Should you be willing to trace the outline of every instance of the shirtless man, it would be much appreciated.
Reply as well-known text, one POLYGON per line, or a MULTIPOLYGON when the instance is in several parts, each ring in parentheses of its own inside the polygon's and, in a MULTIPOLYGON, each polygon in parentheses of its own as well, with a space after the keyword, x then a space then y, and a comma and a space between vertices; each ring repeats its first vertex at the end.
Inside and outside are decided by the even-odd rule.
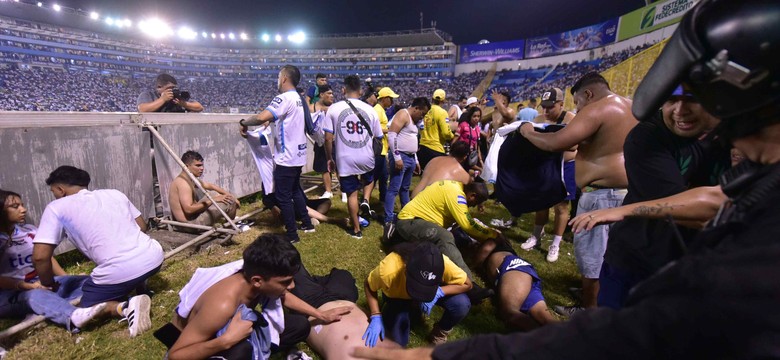
POLYGON ((501 127, 514 121, 516 115, 516 111, 508 106, 511 98, 509 94, 505 92, 500 93, 494 90, 492 93, 492 98, 494 101, 495 106, 492 115, 491 127, 493 136, 495 135, 495 131, 501 127))
POLYGON ((449 155, 432 159, 426 167, 421 179, 417 186, 413 189, 412 195, 412 199, 426 187, 431 184, 443 180, 454 180, 466 184, 471 183, 473 175, 465 171, 461 164, 467 158, 469 149, 465 142, 456 142, 451 146, 449 155))
MULTIPOLYGON (((578 145, 576 180, 577 186, 583 189, 583 194, 578 205, 577 214, 600 209, 620 206, 625 196, 628 183, 624 167, 623 152, 623 144, 628 133, 638 122, 631 113, 631 101, 612 92, 606 80, 599 73, 592 72, 583 76, 571 89, 577 109, 577 114, 565 128, 553 133, 542 133, 534 131, 532 124, 524 124, 517 130, 538 148, 547 151, 564 151, 578 145)), ((609 225, 601 225, 589 230, 574 235, 575 255, 583 280, 583 307, 588 308, 597 306, 598 282, 609 230, 609 225)), ((581 308, 569 307, 555 309, 569 315, 581 308)))
MULTIPOLYGON (((546 258, 548 262, 555 262, 558 258, 561 240, 567 224, 570 211, 568 203, 576 197, 575 163, 576 150, 563 152, 564 168, 563 173, 567 194, 564 200, 554 206, 553 242, 548 249, 548 253, 546 258)), ((543 100, 541 104, 543 111, 542 115, 538 115, 533 121, 537 123, 560 124, 568 124, 576 116, 571 112, 563 111, 564 95, 562 89, 552 88, 544 92, 542 96, 543 100)), ((527 251, 540 246, 544 225, 549 221, 549 208, 535 212, 535 224, 532 235, 520 246, 527 251)))
MULTIPOLYGON (((269 356, 271 344, 283 346, 290 325, 282 311, 282 306, 313 317, 324 323, 338 321, 352 310, 352 306, 342 306, 323 311, 317 310, 289 292, 295 285, 293 276, 301 266, 300 255, 291 243, 280 234, 263 234, 244 250, 243 259, 217 267, 198 269, 190 281, 179 293, 181 300, 175 311, 171 323, 180 333, 168 327, 169 335, 175 338, 168 355, 168 359, 204 359, 217 355, 227 359, 246 358, 255 346, 259 345, 265 358, 269 356), (241 316, 258 306, 262 306, 261 315, 268 324, 259 326, 241 316), (265 326, 269 336, 260 340, 259 344, 243 341, 255 331, 261 332, 265 326), (285 330, 280 334, 280 328, 285 330)), ((309 331, 308 323, 301 329, 294 329, 296 334, 302 332, 305 338, 309 331)))
MULTIPOLYGON (((182 171, 172 182, 169 191, 169 203, 173 217, 175 221, 184 222, 200 225, 212 226, 222 216, 216 208, 211 208, 212 203, 195 185, 183 169, 182 171)), ((214 184, 201 180, 202 187, 208 191, 213 191, 219 194, 212 197, 217 204, 232 220, 235 216, 239 203, 234 195, 214 184)), ((191 150, 184 153, 181 159, 191 173, 197 178, 201 177, 204 171, 203 156, 191 150)), ((180 231, 190 231, 190 229, 179 227, 180 231)))

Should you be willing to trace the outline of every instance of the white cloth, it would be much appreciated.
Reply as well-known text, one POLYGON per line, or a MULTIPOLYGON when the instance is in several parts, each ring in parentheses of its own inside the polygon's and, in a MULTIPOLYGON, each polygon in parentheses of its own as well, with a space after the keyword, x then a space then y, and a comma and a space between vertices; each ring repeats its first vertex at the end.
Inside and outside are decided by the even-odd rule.
POLYGON ((254 160, 259 172, 263 186, 264 195, 270 194, 274 192, 273 169, 274 171, 273 149, 272 130, 270 126, 267 127, 261 127, 247 132, 247 140, 254 160))
MULTIPOLYGON (((337 156, 336 160, 339 176, 361 175, 373 170, 375 165, 372 140, 360 120, 353 112, 350 106, 343 100, 332 105, 327 112, 327 119, 323 126, 324 131, 334 135, 334 146, 337 156)), ((369 105, 358 99, 349 99, 360 113, 371 128, 374 137, 381 138, 383 133, 376 111, 369 105)))
MULTIPOLYGON (((238 260, 220 266, 208 268, 197 268, 191 279, 182 289, 179 293, 180 302, 175 311, 182 317, 186 319, 200 296, 213 285, 222 280, 240 271, 243 267, 244 260, 238 260)), ((278 345, 280 335, 284 329, 284 321, 283 306, 279 298, 273 300, 265 298, 257 303, 262 305, 262 311, 261 313, 268 323, 272 342, 278 345)))
POLYGON ((311 114, 311 115, 315 130, 314 134, 312 135, 313 141, 314 139, 316 145, 320 147, 324 145, 324 134, 323 125, 325 121, 326 117, 326 111, 317 111, 311 114))
POLYGON ((116 190, 108 189, 91 191, 84 189, 75 194, 58 199, 48 204, 43 213, 36 237, 32 242, 56 245, 60 243, 64 231, 74 246, 97 265, 91 274, 92 281, 99 285, 120 283, 132 280, 160 266, 163 260, 163 251, 159 243, 143 233, 135 220, 141 213, 124 194, 116 190))
POLYGON ((303 104, 299 95, 295 90, 290 90, 275 97, 265 109, 273 113, 275 125, 273 135, 274 133, 275 155, 274 160, 276 164, 289 167, 305 166, 306 162, 306 156, 307 138, 305 134, 305 125, 303 104))
POLYGON ((2 253, 0 256, 0 276, 12 278, 18 280, 23 280, 29 282, 34 282, 38 280, 38 275, 34 268, 32 260, 33 240, 36 235, 36 226, 29 224, 18 224, 14 226, 14 231, 10 239, 6 233, 0 233, 0 250, 2 253))

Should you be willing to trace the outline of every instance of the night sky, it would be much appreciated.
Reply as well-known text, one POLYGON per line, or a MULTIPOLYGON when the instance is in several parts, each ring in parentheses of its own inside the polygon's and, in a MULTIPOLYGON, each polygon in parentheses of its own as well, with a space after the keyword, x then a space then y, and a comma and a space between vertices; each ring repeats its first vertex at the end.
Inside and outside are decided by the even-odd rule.
POLYGON ((343 0, 311 1, 287 0, 276 1, 244 0, 132 0, 128 1, 84 0, 57 0, 60 5, 87 11, 97 10, 103 16, 125 16, 137 21, 144 17, 158 16, 176 28, 185 24, 197 31, 242 32, 256 36, 263 32, 287 34, 301 29, 308 34, 325 34, 388 31, 420 29, 420 12, 424 12, 424 27, 430 27, 432 21, 436 21, 438 28, 452 35, 455 43, 466 44, 485 39, 492 41, 512 40, 553 33, 584 26, 616 17, 645 5, 644 0, 471 0, 431 1, 427 0, 409 1, 365 1, 343 0))

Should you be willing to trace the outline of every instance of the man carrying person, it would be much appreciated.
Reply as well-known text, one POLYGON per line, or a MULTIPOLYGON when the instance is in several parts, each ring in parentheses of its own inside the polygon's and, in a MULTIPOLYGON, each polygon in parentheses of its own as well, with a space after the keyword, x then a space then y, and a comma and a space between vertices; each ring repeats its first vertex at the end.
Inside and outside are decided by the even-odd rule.
POLYGON ((315 77, 315 83, 306 90, 305 96, 307 103, 307 105, 314 104, 318 102, 321 94, 320 89, 321 86, 328 85, 327 79, 327 75, 321 73, 317 73, 315 77))
POLYGON ((449 119, 446 111, 440 106, 444 103, 446 96, 444 89, 436 89, 433 94, 433 99, 431 108, 424 118, 424 126, 420 133, 420 138, 418 155, 418 159, 422 169, 424 169, 429 161, 436 157, 446 155, 444 151, 444 144, 449 142, 452 138, 453 134, 449 124, 449 119))
POLYGON ((307 139, 305 134, 308 111, 296 89, 301 77, 299 69, 291 65, 285 65, 279 72, 277 84, 280 95, 276 96, 265 110, 239 122, 241 132, 246 131, 245 127, 261 125, 271 122, 278 124, 274 130, 275 161, 274 176, 275 192, 284 222, 288 239, 292 242, 299 241, 298 229, 296 218, 300 219, 302 223, 301 229, 305 232, 314 232, 315 230, 307 213, 306 206, 306 197, 300 184, 301 169, 306 163, 306 155, 307 139))
POLYGON ((401 209, 409 202, 410 196, 409 192, 413 173, 419 173, 420 166, 417 160, 418 140, 417 136, 420 122, 430 108, 430 104, 425 97, 414 98, 409 108, 399 110, 395 115, 388 133, 390 148, 390 184, 384 201, 385 223, 394 222, 394 208, 396 195, 400 196, 401 209))
POLYGON ((325 132, 325 148, 328 159, 329 169, 338 168, 341 191, 347 194, 348 200, 347 206, 353 228, 347 230, 349 235, 356 238, 362 238, 362 233, 357 211, 361 210, 366 218, 370 218, 371 209, 369 203, 370 195, 373 188, 373 172, 376 158, 373 149, 374 138, 383 138, 382 130, 375 110, 369 105, 359 100, 361 87, 359 76, 351 75, 344 79, 345 100, 335 103, 329 108, 323 128, 325 132), (362 188, 363 192, 363 200, 359 206, 357 191, 362 188), (334 147, 339 156, 334 162, 333 153, 334 147))
MULTIPOLYGON (((576 181, 578 187, 583 189, 583 194, 578 205, 577 213, 620 206, 626 193, 627 181, 623 157, 623 145, 628 132, 637 124, 637 120, 630 114, 631 101, 612 92, 606 80, 599 73, 591 72, 579 79, 571 89, 577 109, 577 114, 566 127, 556 132, 550 133, 536 132, 530 123, 522 124, 517 130, 535 146, 543 151, 558 152, 569 150, 578 145, 576 181)), ((583 295, 582 304, 584 308, 595 307, 598 293, 598 281, 604 254, 607 244, 609 225, 601 225, 592 230, 578 233, 574 235, 575 255, 583 283, 583 295)), ((555 309, 569 315, 580 309, 575 307, 555 309)))
POLYGON ((374 179, 379 185, 379 196, 380 202, 384 202, 387 191, 388 179, 388 163, 387 159, 388 151, 388 118, 386 110, 393 105, 393 99, 398 98, 398 94, 394 93, 392 89, 388 87, 383 87, 378 91, 377 96, 378 103, 373 107, 377 114, 383 133, 383 138, 382 142, 383 146, 381 155, 376 157, 374 172, 374 179))
MULTIPOLYGON (((213 205, 220 207, 231 219, 235 217, 236 212, 240 204, 237 198, 226 190, 215 184, 200 180, 202 187, 207 191, 213 191, 217 193, 213 198, 216 203, 212 203, 192 181, 184 169, 172 182, 169 191, 169 203, 174 221, 199 225, 212 226, 223 216, 213 205)), ((204 169, 203 155, 191 150, 184 153, 181 158, 182 162, 187 166, 187 170, 197 178, 202 176, 204 169)), ((193 230, 185 227, 178 227, 179 230, 188 232, 193 230)))
POLYGON ((178 90, 176 78, 168 74, 161 74, 156 77, 154 90, 150 90, 140 93, 137 99, 137 107, 139 112, 200 112, 204 110, 203 106, 198 102, 189 99, 189 93, 183 93, 178 90))
POLYGON ((354 309, 350 306, 341 306, 320 312, 288 291, 295 287, 293 276, 301 268, 300 254, 282 234, 264 234, 259 237, 243 251, 243 259, 212 268, 199 268, 179 293, 180 301, 174 313, 171 323, 155 334, 170 347, 168 359, 204 359, 216 356, 226 359, 260 358, 266 360, 275 349, 286 349, 305 339, 309 335, 310 327, 308 321, 284 314, 283 307, 314 317, 323 323, 336 322, 354 309), (260 312, 254 309, 260 305, 260 312))
MULTIPOLYGON (((563 151, 563 175, 567 196, 559 203, 554 206, 553 241, 549 247, 546 258, 548 262, 556 262, 559 256, 560 243, 568 221, 570 212, 569 203, 576 197, 577 185, 575 179, 575 164, 576 150, 570 151, 563 151)), ((563 110, 564 98, 564 92, 556 87, 543 92, 542 101, 543 114, 533 119, 535 123, 562 124, 568 124, 574 118, 574 114, 563 110)), ((527 251, 540 246, 545 224, 549 221, 549 208, 535 212, 535 225, 531 236, 520 247, 527 251)))
POLYGON ((314 153, 313 170, 322 173, 323 185, 325 190, 320 199, 330 199, 333 197, 332 190, 332 180, 331 173, 328 169, 327 162, 327 155, 324 148, 324 132, 322 128, 328 108, 334 103, 334 94, 332 88, 327 84, 318 86, 318 93, 319 99, 313 104, 311 104, 311 114, 315 129, 315 134, 314 138, 315 142, 314 153))
POLYGON ((70 166, 60 166, 52 172, 46 180, 56 200, 46 205, 34 242, 32 260, 42 286, 56 290, 59 284, 55 283, 52 261, 54 250, 66 234, 73 245, 97 265, 82 286, 81 308, 107 302, 106 308, 112 316, 127 318, 131 337, 138 336, 151 327, 150 312, 151 303, 145 281, 159 271, 163 260, 163 250, 159 243, 145 234, 146 224, 140 212, 125 195, 116 190, 108 189, 89 191, 90 176, 86 171, 70 166), (133 290, 138 294, 124 302, 133 290))

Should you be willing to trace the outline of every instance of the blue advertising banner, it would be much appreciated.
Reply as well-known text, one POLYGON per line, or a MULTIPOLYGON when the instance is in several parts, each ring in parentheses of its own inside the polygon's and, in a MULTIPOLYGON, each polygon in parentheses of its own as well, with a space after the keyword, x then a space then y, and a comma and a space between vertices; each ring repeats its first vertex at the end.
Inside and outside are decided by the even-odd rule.
POLYGON ((602 23, 592 25, 556 34, 526 39, 525 58, 535 58, 560 54, 590 49, 610 44, 615 42, 617 34, 618 18, 615 18, 602 23))
POLYGON ((519 60, 523 59, 524 47, 524 40, 517 40, 515 41, 496 42, 485 44, 478 44, 462 45, 460 53, 460 63, 487 62, 511 60, 519 60))

